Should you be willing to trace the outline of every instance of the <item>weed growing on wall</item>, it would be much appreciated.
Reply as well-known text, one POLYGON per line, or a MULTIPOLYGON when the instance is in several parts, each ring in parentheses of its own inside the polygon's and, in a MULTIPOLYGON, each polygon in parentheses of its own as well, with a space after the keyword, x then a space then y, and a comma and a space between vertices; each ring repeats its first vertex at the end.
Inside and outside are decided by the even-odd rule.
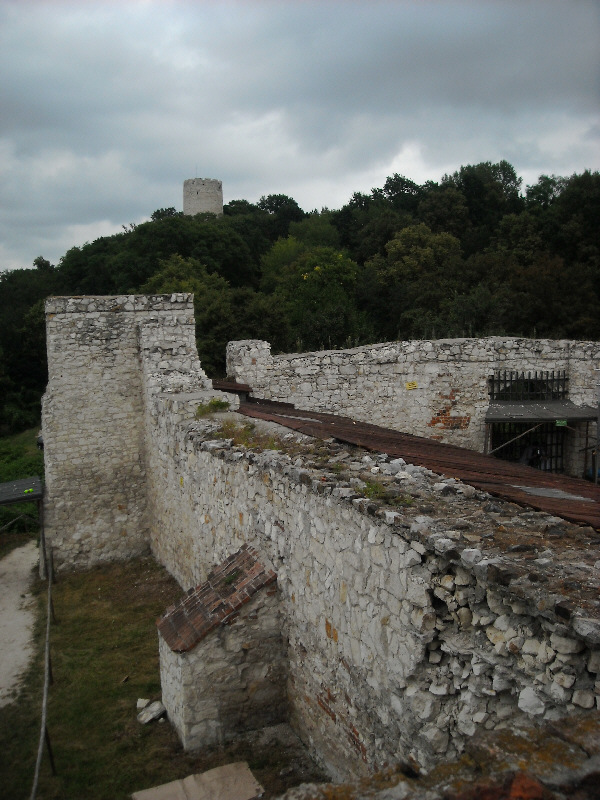
POLYGON ((241 425, 232 420, 225 420, 218 431, 213 434, 214 438, 225 439, 230 439, 233 445, 255 450, 260 449, 279 450, 287 452, 289 446, 275 435, 262 433, 257 430, 254 424, 250 423, 245 423, 241 425))
POLYGON ((386 494, 386 490, 384 486, 375 481, 366 481, 364 487, 361 492, 364 496, 370 499, 379 500, 384 499, 386 494))
POLYGON ((359 490, 362 495, 369 499, 381 501, 385 504, 396 506, 409 506, 413 504, 414 500, 410 495, 403 494, 393 490, 386 484, 373 479, 365 481, 365 486, 359 490))
POLYGON ((198 419, 214 413, 223 412, 229 410, 230 406, 229 402, 217 398, 213 398, 206 404, 202 404, 198 405, 194 418, 198 419))

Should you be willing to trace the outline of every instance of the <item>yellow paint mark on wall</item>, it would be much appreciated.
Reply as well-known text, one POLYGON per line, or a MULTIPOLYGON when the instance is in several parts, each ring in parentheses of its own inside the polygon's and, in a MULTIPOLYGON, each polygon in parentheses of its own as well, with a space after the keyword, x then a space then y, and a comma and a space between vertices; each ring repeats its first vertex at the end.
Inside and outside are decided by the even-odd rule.
POLYGON ((405 382, 405 387, 407 390, 411 390, 419 388, 418 387, 418 383, 415 381, 405 382))

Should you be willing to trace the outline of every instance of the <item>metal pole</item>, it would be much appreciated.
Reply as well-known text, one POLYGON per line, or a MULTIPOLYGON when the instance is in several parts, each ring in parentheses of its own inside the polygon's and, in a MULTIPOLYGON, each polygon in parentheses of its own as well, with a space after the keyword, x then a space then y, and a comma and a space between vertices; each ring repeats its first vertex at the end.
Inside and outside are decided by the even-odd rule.
POLYGON ((35 800, 39 778, 44 742, 49 746, 49 753, 53 774, 56 774, 53 754, 51 749, 49 736, 47 730, 47 711, 48 693, 50 682, 50 632, 51 610, 52 586, 53 579, 52 568, 52 561, 51 558, 48 567, 47 619, 46 626, 46 634, 44 664, 44 681, 42 703, 42 711, 40 737, 30 800, 35 800))

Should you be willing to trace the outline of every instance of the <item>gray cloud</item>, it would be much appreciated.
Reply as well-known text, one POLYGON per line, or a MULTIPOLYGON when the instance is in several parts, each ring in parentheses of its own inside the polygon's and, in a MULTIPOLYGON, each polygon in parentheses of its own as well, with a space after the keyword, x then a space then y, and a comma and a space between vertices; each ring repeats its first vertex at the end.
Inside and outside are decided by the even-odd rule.
POLYGON ((293 196, 304 208, 339 207, 354 192, 382 184, 386 176, 397 171, 416 181, 436 179, 466 163, 507 158, 529 184, 542 173, 569 174, 600 167, 599 69, 600 5, 594 0, 446 0, 379 2, 246 0, 238 2, 5 2, 0 4, 0 159, 0 269, 28 266, 40 253, 54 261, 69 247, 147 217, 156 207, 181 206, 182 180, 195 174, 223 179, 226 200, 281 192, 293 196))

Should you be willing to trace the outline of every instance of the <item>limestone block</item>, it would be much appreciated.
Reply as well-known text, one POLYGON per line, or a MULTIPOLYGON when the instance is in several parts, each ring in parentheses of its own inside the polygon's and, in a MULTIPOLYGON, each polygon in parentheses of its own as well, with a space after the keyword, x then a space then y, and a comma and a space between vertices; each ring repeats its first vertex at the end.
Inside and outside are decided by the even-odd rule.
POLYGON ((553 649, 558 653, 565 654, 578 653, 585 649, 584 643, 579 640, 577 640, 561 636, 553 632, 550 637, 550 642, 553 649))
POLYGON ((594 695, 591 691, 581 690, 575 690, 572 695, 571 701, 573 704, 585 709, 590 709, 594 707, 595 703, 595 699, 594 695))
POLYGON ((591 653, 589 659, 587 663, 587 668, 589 672, 594 673, 600 673, 600 650, 596 650, 591 653))
POLYGON ((518 705, 519 709, 530 715, 537 716, 543 714, 545 710, 545 705, 533 688, 527 687, 519 693, 518 705))

